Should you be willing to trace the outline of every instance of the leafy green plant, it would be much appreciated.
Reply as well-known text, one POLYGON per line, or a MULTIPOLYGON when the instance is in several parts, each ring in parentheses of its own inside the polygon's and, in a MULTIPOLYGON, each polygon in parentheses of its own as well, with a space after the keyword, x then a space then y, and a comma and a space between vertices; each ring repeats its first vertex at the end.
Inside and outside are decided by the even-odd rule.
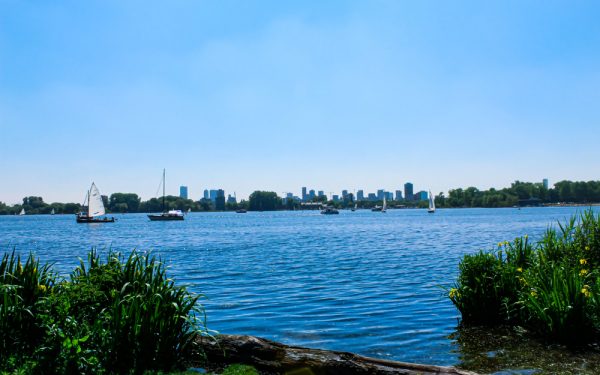
POLYGON ((597 337, 600 330, 600 285, 598 276, 600 272, 600 217, 589 210, 558 225, 558 230, 550 227, 535 245, 529 243, 527 236, 508 242, 499 243, 497 250, 465 256, 459 265, 459 275, 454 286, 449 292, 449 297, 462 314, 463 324, 498 324, 509 323, 526 326, 546 337, 566 342, 597 337))
POLYGON ((23 265, 20 256, 14 250, 9 254, 5 254, 0 262, 0 358, 8 358, 15 355, 20 356, 31 354, 43 335, 43 331, 36 323, 35 319, 39 303, 42 298, 50 293, 54 285, 55 276, 51 271, 50 265, 40 265, 39 260, 34 258, 33 254, 29 255, 23 265))

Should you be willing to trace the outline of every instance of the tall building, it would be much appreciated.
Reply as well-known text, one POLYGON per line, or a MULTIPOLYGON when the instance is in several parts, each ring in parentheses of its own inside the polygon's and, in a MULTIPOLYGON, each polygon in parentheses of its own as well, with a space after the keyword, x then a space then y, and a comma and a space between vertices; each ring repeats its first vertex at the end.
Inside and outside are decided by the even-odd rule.
POLYGON ((220 189, 219 189, 217 190, 216 191, 216 196, 214 201, 215 203, 215 209, 220 211, 225 210, 225 194, 224 190, 220 189))
POLYGON ((307 201, 308 199, 307 193, 307 189, 306 187, 302 187, 302 201, 307 201))
POLYGON ((357 191, 357 200, 360 201, 364 200, 364 191, 362 189, 357 191))
POLYGON ((404 196, 407 201, 413 200, 413 184, 409 182, 408 182, 404 184, 404 196))
POLYGON ((547 191, 548 187, 548 180, 549 179, 545 178, 543 180, 543 185, 544 189, 546 189, 547 191))
POLYGON ((402 191, 400 190, 396 190, 395 193, 395 200, 397 201, 401 201, 402 199, 402 191))
POLYGON ((392 201, 394 197, 394 196, 393 192, 385 192, 385 196, 387 201, 392 201))
POLYGON ((312 190, 309 190, 308 198, 312 201, 316 196, 315 190, 314 189, 310 189, 312 190))
POLYGON ((228 197, 226 202, 230 204, 236 204, 237 202, 236 196, 235 195, 233 196, 229 194, 228 193, 228 197))
POLYGON ((420 191, 416 193, 415 193, 413 197, 413 199, 419 201, 428 200, 428 193, 425 191, 420 191))
POLYGON ((345 199, 345 198, 348 194, 348 190, 342 190, 342 198, 345 199))
POLYGON ((186 186, 180 186, 180 192, 179 194, 180 198, 187 199, 188 199, 188 187, 186 186))
POLYGON ((379 200, 383 200, 383 199, 385 192, 383 189, 379 189, 378 191, 377 189, 377 199, 379 200))
POLYGON ((324 191, 320 190, 321 191, 318 191, 317 195, 319 196, 317 197, 321 197, 325 196, 324 191))
POLYGON ((211 189, 209 192, 209 198, 214 204, 216 201, 218 190, 214 189, 211 189))
POLYGON ((210 199, 209 192, 207 189, 205 189, 203 194, 203 198, 206 199, 210 199))

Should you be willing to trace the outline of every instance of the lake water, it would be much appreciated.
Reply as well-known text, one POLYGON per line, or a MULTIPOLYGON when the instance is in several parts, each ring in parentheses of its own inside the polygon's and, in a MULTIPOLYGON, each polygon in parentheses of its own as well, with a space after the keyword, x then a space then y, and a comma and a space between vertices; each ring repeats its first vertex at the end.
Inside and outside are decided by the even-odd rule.
POLYGON ((4 250, 15 248, 22 253, 33 251, 44 261, 55 262, 57 269, 65 274, 78 264, 78 257, 84 258, 91 247, 106 251, 109 247, 126 253, 133 249, 152 250, 161 255, 170 266, 170 276, 207 297, 202 300, 207 312, 209 328, 223 333, 256 335, 294 345, 348 351, 379 358, 442 365, 456 365, 465 362, 464 343, 458 339, 456 331, 459 315, 441 287, 449 287, 457 275, 457 265, 463 255, 495 247, 498 242, 527 234, 532 238, 539 238, 548 226, 577 212, 577 208, 555 208, 491 209, 440 209, 433 216, 424 210, 390 210, 385 214, 365 210, 343 211, 338 215, 320 215, 318 211, 226 213, 192 213, 182 222, 150 222, 144 214, 115 215, 118 221, 112 224, 76 224, 73 215, 0 217, 0 247, 4 250))

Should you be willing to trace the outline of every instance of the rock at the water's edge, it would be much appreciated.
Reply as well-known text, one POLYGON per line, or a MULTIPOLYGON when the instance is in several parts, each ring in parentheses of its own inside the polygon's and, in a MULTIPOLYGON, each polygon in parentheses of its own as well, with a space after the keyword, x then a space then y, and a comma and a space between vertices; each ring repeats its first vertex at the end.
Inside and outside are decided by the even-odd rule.
POLYGON ((215 341, 205 338, 199 342, 201 347, 205 354, 207 363, 213 366, 223 366, 236 363, 250 365, 262 372, 273 374, 332 375, 342 374, 346 375, 381 374, 404 374, 408 375, 425 374, 441 374, 474 375, 475 373, 450 367, 417 364, 385 360, 361 356, 353 353, 288 346, 280 343, 257 337, 241 335, 219 335, 215 341))

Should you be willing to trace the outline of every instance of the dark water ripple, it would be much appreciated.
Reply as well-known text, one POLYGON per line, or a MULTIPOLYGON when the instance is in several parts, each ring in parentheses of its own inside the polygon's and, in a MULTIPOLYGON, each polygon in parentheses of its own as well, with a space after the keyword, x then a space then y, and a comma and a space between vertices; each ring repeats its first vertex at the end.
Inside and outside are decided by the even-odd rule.
POLYGON ((66 274, 92 246, 105 251, 110 248, 126 252, 132 249, 156 251, 168 262, 171 274, 177 281, 206 296, 202 301, 207 311, 209 327, 220 332, 257 335, 292 344, 356 352, 365 355, 405 361, 449 365, 460 363, 461 357, 456 341, 448 337, 455 332, 459 314, 445 296, 442 286, 449 287, 456 275, 458 262, 464 254, 492 248, 499 242, 526 234, 533 238, 539 237, 549 225, 576 212, 575 208, 528 208, 524 209, 480 209, 440 210, 433 216, 422 210, 392 210, 384 214, 367 211, 343 212, 336 216, 323 216, 316 212, 235 213, 193 213, 183 222, 150 222, 142 214, 118 215, 116 224, 88 225, 76 224, 72 216, 46 216, 0 217, 0 246, 4 249, 15 247, 22 252, 33 251, 45 261, 55 262, 57 269, 66 274))

